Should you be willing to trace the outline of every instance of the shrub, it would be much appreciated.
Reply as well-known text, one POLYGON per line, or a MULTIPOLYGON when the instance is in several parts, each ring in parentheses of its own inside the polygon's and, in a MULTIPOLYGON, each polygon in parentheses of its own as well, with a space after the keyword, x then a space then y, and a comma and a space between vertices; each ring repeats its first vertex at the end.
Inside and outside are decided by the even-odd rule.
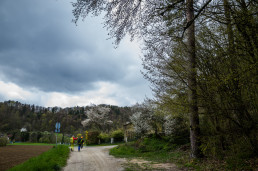
POLYGON ((49 136, 45 135, 39 139, 39 142, 42 143, 50 143, 49 136))
POLYGON ((22 142, 26 142, 29 141, 30 134, 28 133, 30 132, 21 132, 21 140, 22 142))
POLYGON ((90 145, 93 144, 98 144, 100 132, 96 131, 90 131, 92 132, 88 132, 88 141, 86 143, 90 145))
POLYGON ((34 142, 33 143, 37 142, 37 132, 31 132, 30 135, 30 142, 34 142))
POLYGON ((124 137, 124 134, 122 130, 115 130, 114 132, 113 130, 111 137, 113 137, 115 142, 119 142, 123 141, 124 137))
POLYGON ((46 131, 44 132, 43 133, 40 139, 39 140, 40 143, 55 143, 56 142, 56 138, 54 134, 55 133, 50 133, 46 131))
POLYGON ((76 137, 81 137, 83 135, 80 133, 76 135, 78 136, 76 137))
POLYGON ((110 137, 108 134, 104 133, 100 133, 99 138, 102 144, 103 143, 108 143, 110 140, 109 141, 110 137))
POLYGON ((5 146, 7 145, 8 141, 9 140, 5 137, 1 137, 0 140, 0 147, 5 146))

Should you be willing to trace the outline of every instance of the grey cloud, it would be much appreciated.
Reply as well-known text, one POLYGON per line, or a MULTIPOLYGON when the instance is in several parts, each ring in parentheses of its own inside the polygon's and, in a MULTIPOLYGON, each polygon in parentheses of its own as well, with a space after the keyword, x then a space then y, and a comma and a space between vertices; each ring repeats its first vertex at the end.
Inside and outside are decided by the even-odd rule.
POLYGON ((4 80, 13 82, 26 87, 34 87, 47 92, 54 91, 70 93, 93 89, 93 83, 97 81, 105 81, 127 83, 131 81, 124 79, 128 71, 127 66, 134 64, 133 60, 130 60, 130 53, 126 53, 121 50, 114 49, 110 41, 105 40, 107 37, 99 19, 89 19, 88 21, 82 22, 77 27, 71 22, 72 16, 72 8, 67 4, 62 3, 59 1, 39 1, 29 0, 17 1, 2 0, 0 3, 0 13, 1 17, 0 22, 1 27, 0 36, 0 72, 5 76, 4 80))

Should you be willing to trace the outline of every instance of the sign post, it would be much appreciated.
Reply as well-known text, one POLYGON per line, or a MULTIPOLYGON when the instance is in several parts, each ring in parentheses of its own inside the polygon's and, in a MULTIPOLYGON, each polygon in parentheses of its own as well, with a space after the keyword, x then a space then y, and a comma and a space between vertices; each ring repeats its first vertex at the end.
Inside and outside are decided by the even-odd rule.
POLYGON ((60 123, 58 122, 57 121, 55 126, 56 130, 55 128, 56 136, 56 147, 57 145, 57 136, 59 131, 60 133, 60 123))

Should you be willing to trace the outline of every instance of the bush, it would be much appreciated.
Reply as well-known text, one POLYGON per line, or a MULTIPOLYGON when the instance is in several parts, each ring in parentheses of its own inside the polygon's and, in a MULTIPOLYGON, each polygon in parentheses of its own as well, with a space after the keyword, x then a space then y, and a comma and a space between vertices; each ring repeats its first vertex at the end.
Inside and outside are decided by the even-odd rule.
POLYGON ((30 142, 36 143, 37 141, 37 136, 38 138, 37 132, 30 132, 30 142))
POLYGON ((113 130, 111 137, 113 137, 115 142, 119 142, 123 141, 124 137, 124 134, 122 130, 115 130, 114 132, 113 130))
POLYGON ((49 136, 44 136, 40 138, 39 141, 41 143, 50 143, 49 136))
POLYGON ((21 134, 20 130, 16 130, 13 134, 13 140, 11 141, 21 141, 21 134))
POLYGON ((21 132, 21 140, 22 142, 26 142, 29 141, 30 134, 28 133, 30 132, 21 132))
POLYGON ((0 147, 5 146, 7 145, 8 141, 9 140, 5 137, 1 137, 0 140, 0 147))
POLYGON ((71 143, 70 142, 70 137, 66 136, 65 135, 63 140, 62 138, 62 143, 67 144, 71 143))
POLYGON ((94 144, 98 144, 99 140, 99 138, 100 132, 96 131, 90 131, 92 132, 88 132, 88 141, 86 143, 89 145, 94 144))
POLYGON ((76 137, 79 137, 77 138, 82 137, 82 135, 80 132, 79 135, 78 133, 76 137))
POLYGON ((103 143, 108 143, 110 140, 110 136, 108 134, 104 133, 100 133, 99 138, 102 144, 103 143))

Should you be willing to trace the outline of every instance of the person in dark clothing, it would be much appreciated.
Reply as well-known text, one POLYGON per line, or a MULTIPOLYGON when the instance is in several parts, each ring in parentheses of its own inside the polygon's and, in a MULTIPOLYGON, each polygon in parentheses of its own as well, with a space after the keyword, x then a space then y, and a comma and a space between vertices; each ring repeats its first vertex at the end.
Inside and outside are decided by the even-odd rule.
POLYGON ((80 152, 81 145, 81 141, 82 141, 81 137, 79 137, 77 142, 78 146, 78 151, 80 152))
POLYGON ((83 147, 84 141, 82 136, 81 138, 82 139, 81 142, 82 140, 81 146, 81 150, 83 147))

